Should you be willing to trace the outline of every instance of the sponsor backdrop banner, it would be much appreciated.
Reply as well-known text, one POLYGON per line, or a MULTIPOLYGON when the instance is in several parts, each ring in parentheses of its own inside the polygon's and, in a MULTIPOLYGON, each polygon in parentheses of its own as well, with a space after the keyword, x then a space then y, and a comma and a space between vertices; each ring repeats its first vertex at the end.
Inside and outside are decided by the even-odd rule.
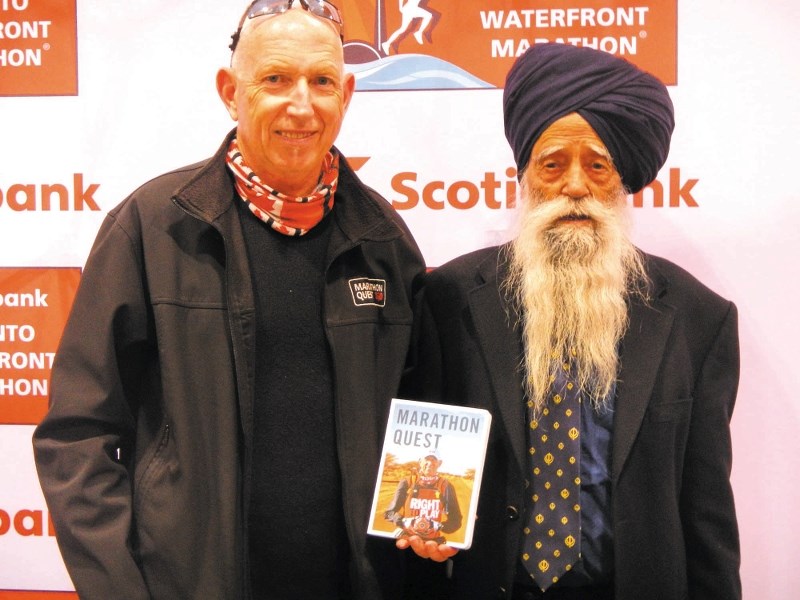
MULTIPOLYGON (((470 250, 504 241, 512 234, 517 174, 503 133, 501 107, 503 79, 514 58, 532 44, 548 41, 590 46, 625 57, 665 80, 676 107, 677 124, 669 159, 654 183, 629 200, 634 216, 634 238, 642 248, 677 262, 739 306, 743 376, 734 419, 734 484, 741 532, 745 597, 773 600, 793 597, 800 581, 794 560, 800 513, 795 509, 794 460, 800 453, 800 405, 794 395, 799 386, 795 342, 800 336, 794 301, 800 291, 794 261, 800 253, 800 193, 794 183, 800 116, 797 110, 800 9, 797 2, 732 0, 726 3, 650 0, 343 0, 346 62, 359 83, 338 143, 366 182, 384 194, 413 230, 431 268, 470 250)), ((215 92, 214 73, 230 59, 227 44, 246 2, 201 0, 0 0, 0 491, 0 599, 73 598, 35 473, 29 437, 46 407, 50 365, 90 247, 104 214, 149 177, 211 155, 232 124, 215 92)))

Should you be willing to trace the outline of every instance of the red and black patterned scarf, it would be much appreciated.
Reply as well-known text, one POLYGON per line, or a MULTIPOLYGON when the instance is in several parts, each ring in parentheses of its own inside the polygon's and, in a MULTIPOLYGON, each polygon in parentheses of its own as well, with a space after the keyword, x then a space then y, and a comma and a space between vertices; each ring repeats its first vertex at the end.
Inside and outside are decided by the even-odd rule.
POLYGON ((290 236, 300 236, 305 234, 322 220, 332 209, 338 181, 339 155, 329 151, 324 160, 321 175, 317 186, 311 195, 300 197, 289 196, 278 191, 265 184, 244 162, 235 137, 229 146, 226 161, 234 176, 235 186, 239 195, 245 202, 254 215, 280 233, 290 236))

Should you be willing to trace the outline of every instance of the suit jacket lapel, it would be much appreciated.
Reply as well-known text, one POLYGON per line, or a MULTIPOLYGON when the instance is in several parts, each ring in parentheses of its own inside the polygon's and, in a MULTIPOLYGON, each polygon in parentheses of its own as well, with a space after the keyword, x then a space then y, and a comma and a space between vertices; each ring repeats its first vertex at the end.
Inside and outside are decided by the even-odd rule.
POLYGON ((666 290, 666 282, 658 272, 650 272, 652 304, 646 305, 639 299, 632 301, 630 309, 630 323, 621 345, 621 367, 615 409, 612 449, 612 483, 616 485, 644 417, 664 354, 668 337, 673 323, 673 308, 659 300, 666 290))
MULTIPOLYGON (((649 272, 653 284, 651 290, 651 303, 646 305, 638 299, 631 302, 629 327, 622 341, 620 381, 617 387, 612 448, 612 483, 616 485, 644 417, 655 383, 673 321, 673 308, 660 300, 666 290, 666 281, 658 271, 649 272)), ((469 296, 469 306, 488 371, 491 385, 497 399, 497 410, 509 437, 519 468, 524 470, 526 462, 525 408, 519 371, 521 348, 518 334, 514 330, 508 307, 503 300, 499 290, 499 284, 507 269, 498 252, 494 252, 478 266, 478 283, 469 296)))
POLYGON ((469 293, 469 306, 479 341, 488 370, 491 385, 497 400, 497 411, 509 438, 520 469, 524 468, 525 462, 525 408, 518 366, 521 356, 521 348, 519 338, 513 327, 513 317, 501 296, 499 285, 505 271, 505 264, 498 252, 494 252, 479 265, 479 284, 469 293))

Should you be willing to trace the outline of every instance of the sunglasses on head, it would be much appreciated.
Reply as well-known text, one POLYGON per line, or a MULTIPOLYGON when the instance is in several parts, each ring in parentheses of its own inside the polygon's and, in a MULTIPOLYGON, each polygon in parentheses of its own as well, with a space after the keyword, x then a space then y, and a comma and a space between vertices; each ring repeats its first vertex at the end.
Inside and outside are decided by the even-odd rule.
MULTIPOLYGON (((238 43, 245 20, 263 16, 272 16, 284 13, 292 7, 294 0, 254 0, 243 14, 236 32, 231 36, 232 41, 229 47, 233 53, 238 43)), ((343 40, 343 22, 340 11, 330 2, 326 0, 298 0, 301 7, 315 16, 331 21, 336 25, 340 35, 343 40)))

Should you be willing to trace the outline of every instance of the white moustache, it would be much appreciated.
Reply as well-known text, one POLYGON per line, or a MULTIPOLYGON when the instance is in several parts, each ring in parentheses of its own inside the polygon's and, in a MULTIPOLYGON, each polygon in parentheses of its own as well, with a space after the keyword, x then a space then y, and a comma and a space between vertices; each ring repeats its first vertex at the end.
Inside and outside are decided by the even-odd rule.
POLYGON ((568 220, 590 220, 598 224, 604 224, 619 217, 619 209, 615 203, 603 202, 593 197, 583 198, 579 200, 575 200, 566 196, 560 196, 543 201, 537 198, 532 199, 534 204, 530 209, 529 215, 531 219, 543 224, 545 228, 556 225, 559 221, 568 220))

